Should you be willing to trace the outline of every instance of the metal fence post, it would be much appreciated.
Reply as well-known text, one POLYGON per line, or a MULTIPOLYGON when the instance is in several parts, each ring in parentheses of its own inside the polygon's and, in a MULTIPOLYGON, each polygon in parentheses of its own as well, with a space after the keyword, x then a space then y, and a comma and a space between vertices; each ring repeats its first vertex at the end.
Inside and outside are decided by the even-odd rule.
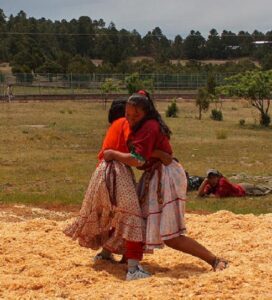
POLYGON ((41 91, 40 82, 40 78, 38 79, 39 81, 39 86, 38 84, 39 90, 39 95, 41 95, 41 91))
POLYGON ((71 92, 73 96, 74 93, 73 80, 73 75, 71 71, 70 75, 71 73, 71 92))

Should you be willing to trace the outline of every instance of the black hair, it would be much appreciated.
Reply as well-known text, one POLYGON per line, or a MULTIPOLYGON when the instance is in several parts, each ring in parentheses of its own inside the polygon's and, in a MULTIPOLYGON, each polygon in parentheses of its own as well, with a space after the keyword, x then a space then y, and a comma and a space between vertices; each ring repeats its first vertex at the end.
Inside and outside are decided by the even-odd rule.
POLYGON ((207 175, 207 178, 218 177, 219 178, 223 177, 222 173, 221 173, 217 171, 218 172, 214 173, 212 172, 207 175))
POLYGON ((160 128, 161 132, 169 138, 172 133, 170 129, 163 120, 160 114, 155 107, 153 102, 149 94, 145 91, 141 91, 141 93, 135 93, 130 96, 127 102, 127 103, 141 108, 146 114, 144 118, 137 124, 132 128, 132 131, 136 132, 147 120, 153 119, 157 120, 160 126, 160 128))
POLYGON ((122 99, 117 99, 113 100, 112 104, 111 105, 108 115, 108 122, 112 124, 114 121, 120 118, 125 116, 125 108, 127 101, 128 100, 124 99, 120 98, 122 99))

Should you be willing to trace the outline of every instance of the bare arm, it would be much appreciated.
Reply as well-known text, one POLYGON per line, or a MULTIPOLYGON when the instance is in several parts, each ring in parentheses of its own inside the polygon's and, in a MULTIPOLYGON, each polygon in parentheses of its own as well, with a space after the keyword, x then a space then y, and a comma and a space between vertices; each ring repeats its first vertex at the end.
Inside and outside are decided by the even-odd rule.
POLYGON ((125 153, 113 150, 105 150, 104 153, 104 159, 107 161, 115 160, 123 163, 127 165, 135 167, 139 167, 143 165, 144 163, 144 161, 137 160, 136 158, 131 155, 131 153, 125 153))
POLYGON ((205 188, 208 183, 208 179, 206 177, 204 181, 203 181, 198 189, 198 196, 201 197, 205 196, 205 191, 204 193, 205 188))
POLYGON ((173 156, 163 151, 159 150, 154 150, 152 154, 152 157, 160 159, 163 164, 167 166, 167 165, 171 164, 173 158, 171 157, 173 156))
MULTIPOLYGON (((125 153, 114 150, 105 150, 103 154, 106 161, 115 160, 119 161, 130 166, 139 167, 143 165, 145 161, 140 161, 138 160, 129 153, 125 153)), ((164 165, 168 165, 171 164, 172 160, 172 155, 160 150, 154 150, 152 154, 152 157, 160 159, 164 165)))

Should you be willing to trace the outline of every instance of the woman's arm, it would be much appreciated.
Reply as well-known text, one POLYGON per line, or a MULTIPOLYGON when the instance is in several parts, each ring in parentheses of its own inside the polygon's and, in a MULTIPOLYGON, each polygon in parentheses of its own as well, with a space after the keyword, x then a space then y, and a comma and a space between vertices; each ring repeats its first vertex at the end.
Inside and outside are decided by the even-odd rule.
MULTIPOLYGON (((104 150, 103 155, 103 156, 106 161, 115 160, 119 161, 126 164, 130 166, 139 167, 143 165, 144 161, 139 160, 133 156, 129 153, 124 153, 119 151, 113 150, 104 150)), ((164 165, 168 165, 171 164, 172 160, 172 155, 169 154, 160 150, 154 150, 152 154, 152 157, 160 159, 164 165)))
POLYGON ((173 158, 172 155, 169 154, 163 151, 159 150, 154 150, 152 153, 151 157, 160 159, 163 164, 167 166, 167 165, 171 164, 173 158))
POLYGON ((198 196, 202 197, 205 196, 205 189, 208 183, 208 179, 206 178, 205 177, 204 181, 203 181, 198 189, 198 196))
POLYGON ((132 156, 131 153, 125 153, 113 150, 105 150, 104 153, 104 159, 107 161, 115 160, 123 163, 127 165, 135 167, 139 167, 143 165, 145 161, 141 161, 132 156))

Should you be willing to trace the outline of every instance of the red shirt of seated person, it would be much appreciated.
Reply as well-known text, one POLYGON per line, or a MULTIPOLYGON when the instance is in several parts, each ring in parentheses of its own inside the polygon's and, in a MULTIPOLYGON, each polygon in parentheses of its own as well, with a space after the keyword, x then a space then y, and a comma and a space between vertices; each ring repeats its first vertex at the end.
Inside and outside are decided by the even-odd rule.
POLYGON ((216 170, 212 170, 207 172, 207 178, 199 189, 199 196, 211 195, 222 198, 223 197, 242 197, 246 196, 246 193, 244 189, 241 185, 232 183, 230 182, 216 170))

